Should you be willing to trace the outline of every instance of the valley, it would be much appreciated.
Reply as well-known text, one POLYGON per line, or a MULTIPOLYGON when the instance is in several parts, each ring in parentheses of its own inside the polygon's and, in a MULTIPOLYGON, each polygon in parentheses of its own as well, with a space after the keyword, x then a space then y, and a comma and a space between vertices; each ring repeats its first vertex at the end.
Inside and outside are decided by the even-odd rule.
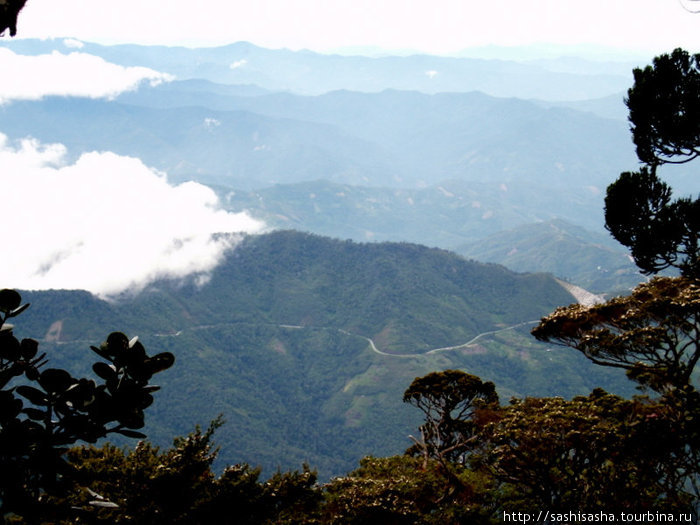
POLYGON ((217 436, 222 464, 244 462, 262 466, 268 471, 299 468, 306 461, 325 477, 345 473, 365 454, 397 454, 410 445, 406 436, 415 432, 421 416, 400 402, 403 392, 414 378, 434 370, 460 368, 497 383, 502 399, 515 395, 578 395, 598 386, 626 394, 631 390, 625 375, 596 367, 575 353, 536 342, 528 333, 534 320, 575 299, 556 281, 545 274, 515 274, 500 266, 468 261, 450 252, 404 243, 359 243, 288 231, 248 237, 228 254, 206 284, 160 281, 139 294, 107 302, 80 291, 21 292, 32 305, 16 329, 19 334, 37 338, 51 357, 51 366, 66 366, 78 373, 90 374, 91 353, 88 347, 99 343, 112 329, 138 336, 149 352, 169 351, 176 355, 176 365, 159 379, 165 401, 150 408, 146 432, 156 443, 166 447, 173 435, 182 435, 222 414, 227 423, 217 436))
MULTIPOLYGON (((436 370, 459 369, 496 383, 502 402, 513 396, 583 396, 598 386, 631 397, 635 392, 621 372, 594 366, 574 352, 535 341, 529 330, 554 308, 582 299, 582 288, 599 297, 624 292, 642 280, 626 253, 603 230, 604 188, 621 172, 637 165, 622 101, 633 63, 581 62, 579 74, 567 70, 567 60, 526 61, 418 56, 370 58, 263 49, 246 43, 207 49, 101 45, 54 40, 0 41, 0 45, 19 55, 89 54, 125 68, 151 68, 160 74, 158 82, 142 82, 107 97, 63 93, 7 100, 0 104, 0 141, 6 158, 39 156, 16 166, 33 176, 37 164, 50 174, 76 171, 86 156, 98 156, 106 163, 125 158, 179 195, 202 195, 201 208, 220 215, 244 212, 264 225, 263 234, 246 235, 224 229, 195 229, 196 218, 169 207, 169 221, 186 223, 183 233, 163 241, 165 258, 203 257, 212 242, 228 238, 230 246, 207 270, 170 277, 155 266, 146 281, 111 296, 63 288, 21 291, 32 305, 15 328, 20 336, 37 338, 55 366, 90 376, 91 350, 114 329, 139 338, 150 353, 173 352, 177 363, 158 377, 163 394, 149 410, 145 432, 160 447, 221 415, 226 422, 215 438, 221 449, 218 465, 248 463, 269 473, 311 465, 325 479, 351 471, 361 457, 399 454, 409 446, 422 416, 400 400, 414 378, 436 370), (197 249, 181 250, 193 238, 197 249)), ((134 207, 129 198, 140 190, 137 183, 122 193, 119 212, 139 219, 119 241, 125 263, 107 261, 80 268, 85 275, 127 272, 146 254, 140 235, 164 209, 158 197, 134 207)), ((85 190, 90 172, 72 188, 84 201, 58 213, 78 214, 84 203, 96 203, 84 224, 103 212, 98 203, 113 196, 85 190)), ((71 251, 89 250, 82 239, 71 239, 54 254, 42 254, 41 273, 57 272, 71 251)), ((119 232, 122 217, 116 214, 105 223, 119 232)), ((681 192, 693 187, 688 176, 679 174, 681 192)), ((121 174, 105 169, 116 188, 121 174)), ((37 181, 32 191, 39 195, 47 178, 37 181)))

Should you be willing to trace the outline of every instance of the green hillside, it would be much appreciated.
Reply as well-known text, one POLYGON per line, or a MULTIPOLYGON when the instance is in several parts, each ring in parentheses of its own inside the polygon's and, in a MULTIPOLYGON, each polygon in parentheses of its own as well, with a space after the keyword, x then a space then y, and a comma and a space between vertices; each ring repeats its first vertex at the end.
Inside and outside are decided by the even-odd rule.
POLYGON ((401 394, 414 377, 445 368, 461 368, 498 384, 502 395, 571 395, 586 393, 599 384, 620 392, 625 379, 610 370, 597 370, 572 353, 543 346, 529 336, 530 323, 573 298, 547 274, 516 274, 498 265, 476 263, 446 251, 404 243, 362 244, 288 231, 246 238, 221 264, 201 288, 191 283, 160 282, 141 294, 109 303, 77 291, 22 292, 25 299, 33 303, 17 328, 19 335, 39 338, 55 364, 89 375, 90 345, 98 343, 113 329, 139 336, 149 352, 171 351, 178 357, 175 366, 159 378, 164 391, 150 411, 147 431, 154 442, 166 445, 174 435, 186 434, 196 423, 205 425, 220 413, 228 422, 217 435, 223 463, 248 462, 271 470, 297 468, 306 460, 325 477, 350 471, 364 454, 387 455, 401 452, 409 445, 408 434, 415 433, 421 417, 401 402, 401 394))
POLYGON ((527 225, 494 234, 484 239, 461 246, 454 250, 463 255, 481 261, 501 264, 513 270, 522 272, 531 271, 549 272, 596 293, 617 291, 631 289, 644 279, 631 260, 626 250, 609 235, 588 231, 562 220, 551 220, 527 225))

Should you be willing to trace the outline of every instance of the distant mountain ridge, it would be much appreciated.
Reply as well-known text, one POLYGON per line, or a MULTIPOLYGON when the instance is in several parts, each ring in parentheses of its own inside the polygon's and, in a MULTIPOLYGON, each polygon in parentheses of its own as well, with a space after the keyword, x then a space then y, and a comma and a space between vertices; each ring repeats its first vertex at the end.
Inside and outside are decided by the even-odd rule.
POLYGON ((630 84, 630 71, 626 64, 614 66, 612 74, 598 70, 585 73, 561 72, 535 64, 504 60, 448 57, 423 55, 370 57, 319 54, 309 51, 274 50, 262 48, 246 42, 238 42, 224 46, 199 48, 129 45, 106 46, 70 39, 24 40, 0 43, 22 54, 45 54, 53 51, 90 53, 120 65, 148 67, 175 75, 178 79, 201 78, 224 84, 254 84, 271 91, 287 91, 306 94, 319 94, 341 89, 365 92, 377 92, 387 89, 414 90, 428 93, 478 91, 501 97, 534 98, 548 100, 580 100, 601 97, 624 90, 630 84))
POLYGON ((13 138, 33 137, 45 143, 62 143, 67 147, 70 159, 90 151, 113 151, 117 154, 138 157, 148 165, 168 173, 171 180, 227 183, 232 186, 253 184, 254 186, 318 178, 323 175, 347 180, 357 180, 357 173, 380 177, 388 166, 377 146, 352 136, 330 125, 258 115, 247 111, 218 111, 203 107, 184 107, 162 109, 120 104, 109 101, 75 98, 52 97, 36 102, 16 102, 0 107, 1 131, 13 138), (355 155, 362 150, 365 156, 355 155))
MULTIPOLYGON (((179 93, 170 89, 148 88, 122 99, 131 103, 54 97, 34 102, 15 102, 1 106, 2 132, 15 139, 31 135, 43 142, 63 142, 73 156, 91 150, 111 150, 121 154, 138 156, 148 164, 166 172, 176 180, 192 179, 239 189, 255 189, 278 183, 292 183, 320 179, 359 185, 405 187, 419 187, 450 179, 502 183, 525 181, 541 190, 571 191, 571 200, 586 199, 586 193, 600 192, 612 174, 634 165, 634 154, 625 123, 566 108, 546 108, 524 101, 494 98, 477 93, 429 95, 391 91, 375 94, 339 92, 319 97, 300 97, 292 95, 234 96, 199 91, 179 93), (175 96, 167 109, 159 101, 161 91, 166 99, 175 96), (195 94, 200 104, 196 106, 183 105, 195 94)), ((600 210, 600 198, 594 201, 600 210)))
MULTIPOLYGON (((145 65, 173 72, 180 67, 181 80, 141 88, 107 101, 55 96, 37 101, 16 101, 0 105, 0 131, 15 140, 30 136, 44 143, 60 142, 67 147, 69 163, 85 151, 109 151, 139 158, 152 167, 167 173, 171 182, 195 180, 215 187, 227 210, 248 210, 274 228, 290 228, 365 241, 402 240, 453 249, 529 223, 561 219, 597 232, 602 229, 603 190, 618 173, 637 165, 619 90, 593 101, 536 101, 494 97, 478 91, 427 93, 389 88, 378 92, 355 92, 345 89, 312 96, 273 91, 252 83, 223 84, 213 81, 210 73, 224 66, 234 72, 250 66, 247 57, 230 63, 235 52, 262 59, 260 64, 274 64, 274 57, 287 57, 291 62, 279 74, 283 76, 307 60, 323 62, 323 72, 332 78, 334 60, 348 67, 368 68, 365 58, 318 55, 313 53, 265 50, 243 43, 218 48, 194 49, 145 46, 103 46, 66 40, 41 41, 19 40, 0 44, 30 55, 50 50, 94 52, 123 65, 145 65)), ((594 282, 592 274, 579 279, 579 270, 521 263, 515 257, 510 260, 493 259, 520 269, 548 271, 601 291, 608 281, 594 282)), ((596 76, 598 71, 619 66, 597 63, 581 74, 596 76)), ((431 57, 392 57, 402 64, 418 64, 431 57)), ((556 67, 568 67, 579 62, 557 59, 556 67)), ((488 249, 470 251, 477 258, 488 249)), ((610 267, 600 259, 594 266, 610 267)), ((459 89, 471 89, 467 81, 459 89)))
POLYGON ((342 90, 313 97, 279 93, 257 96, 209 95, 209 89, 217 90, 216 86, 188 86, 180 90, 176 84, 167 84, 122 95, 119 100, 132 104, 175 108, 187 101, 222 110, 243 110, 266 116, 333 125, 351 136, 371 142, 390 154, 390 181, 394 184, 412 185, 454 178, 484 179, 497 177, 507 181, 536 171, 540 177, 562 176, 570 182, 584 176, 593 184, 598 184, 605 171, 598 159, 606 159, 610 167, 623 167, 635 161, 626 119, 600 118, 603 106, 581 105, 581 111, 570 107, 493 97, 477 92, 441 93, 431 95, 415 92, 388 90, 377 93, 361 93, 342 90))

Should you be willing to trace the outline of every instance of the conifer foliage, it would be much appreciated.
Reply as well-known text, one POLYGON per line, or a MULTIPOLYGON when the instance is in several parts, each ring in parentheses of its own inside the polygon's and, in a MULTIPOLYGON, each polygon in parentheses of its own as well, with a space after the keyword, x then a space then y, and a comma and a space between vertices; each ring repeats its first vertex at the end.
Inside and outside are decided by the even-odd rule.
MULTIPOLYGON (((558 309, 543 319, 533 332, 536 338, 576 349, 595 364, 625 369, 629 378, 657 394, 657 409, 647 416, 655 421, 659 437, 657 442, 670 447, 658 465, 656 483, 667 489, 658 492, 668 500, 685 498, 696 511, 700 504, 700 396, 697 390, 697 366, 700 358, 700 263, 698 242, 700 235, 700 200, 689 197, 672 200, 672 189, 658 176, 659 166, 692 162, 700 153, 700 55, 691 55, 680 48, 655 58, 652 65, 634 71, 635 84, 628 92, 627 102, 633 137, 642 167, 638 172, 625 172, 608 188, 605 203, 606 226, 615 238, 629 248, 642 273, 655 274, 668 268, 680 273, 679 277, 656 277, 640 285, 629 296, 615 297, 603 304, 586 307, 577 304, 558 309)), ((637 428, 625 433, 634 435, 637 428)))
POLYGON ((606 227, 619 242, 629 248, 636 263, 644 273, 653 274, 670 267, 679 269, 685 277, 700 277, 698 234, 700 230, 700 198, 685 197, 672 200, 672 189, 658 177, 657 168, 663 165, 688 163, 700 156, 700 54, 692 55, 680 48, 669 54, 663 54, 655 58, 652 65, 634 71, 635 84, 628 91, 627 103, 633 138, 642 168, 636 172, 625 172, 608 188, 605 203, 606 227))

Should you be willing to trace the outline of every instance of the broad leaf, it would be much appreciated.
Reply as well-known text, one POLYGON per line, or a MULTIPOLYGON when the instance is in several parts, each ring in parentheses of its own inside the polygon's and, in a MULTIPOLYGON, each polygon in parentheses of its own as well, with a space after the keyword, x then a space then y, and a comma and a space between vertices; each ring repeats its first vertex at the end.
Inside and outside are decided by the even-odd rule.
POLYGON ((51 368, 46 370, 41 373, 38 382, 48 393, 58 393, 65 392, 75 381, 69 373, 62 369, 51 368))
POLYGON ((27 399, 32 403, 36 405, 44 406, 48 406, 48 399, 45 393, 38 389, 30 386, 23 385, 16 388, 16 392, 23 397, 27 399))
POLYGON ((0 312, 7 314, 11 312, 19 307, 21 302, 21 295, 14 290, 10 289, 2 289, 0 292, 0 312))
POLYGON ((22 410, 30 419, 38 421, 42 421, 46 418, 47 412, 39 409, 29 407, 22 410))
POLYGON ((102 362, 98 362, 92 365, 93 370, 97 375, 103 379, 108 380, 115 378, 117 374, 116 369, 113 365, 109 365, 102 362))

